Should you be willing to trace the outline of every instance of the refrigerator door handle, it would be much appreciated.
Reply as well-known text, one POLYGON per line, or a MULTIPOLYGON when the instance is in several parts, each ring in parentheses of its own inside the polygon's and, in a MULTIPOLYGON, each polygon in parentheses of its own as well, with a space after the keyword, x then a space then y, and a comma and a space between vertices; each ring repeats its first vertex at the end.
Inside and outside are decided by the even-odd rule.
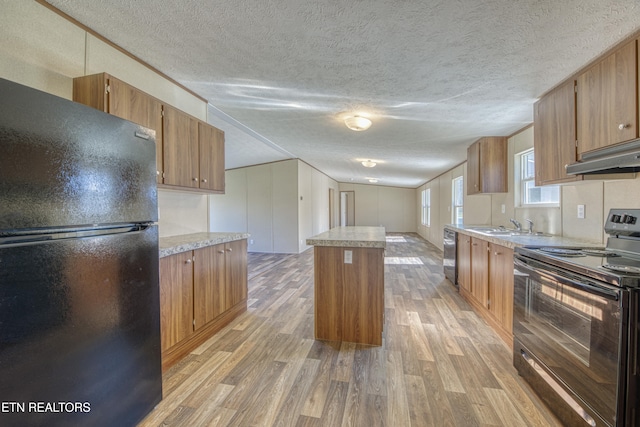
POLYGON ((65 239, 71 239, 102 236, 143 231, 150 227, 154 223, 133 223, 131 224, 122 224, 115 226, 88 228, 82 228, 66 229, 66 228, 42 230, 35 230, 7 236, 0 237, 0 246, 17 245, 65 239))

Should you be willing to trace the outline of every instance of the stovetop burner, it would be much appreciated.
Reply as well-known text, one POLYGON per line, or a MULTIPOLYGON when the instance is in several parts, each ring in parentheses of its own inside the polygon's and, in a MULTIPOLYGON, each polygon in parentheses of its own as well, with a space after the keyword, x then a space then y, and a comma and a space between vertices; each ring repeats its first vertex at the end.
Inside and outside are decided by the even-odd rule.
POLYGON ((619 254, 608 250, 602 249, 582 249, 581 252, 586 255, 594 256, 607 257, 617 257, 622 256, 619 254))
POLYGON ((539 251, 559 256, 574 257, 580 257, 586 255, 582 251, 578 249, 574 249, 555 247, 542 247, 538 249, 541 250, 539 251))
POLYGON ((602 267, 608 270, 620 273, 636 275, 640 275, 640 267, 626 265, 604 264, 603 263, 602 267))

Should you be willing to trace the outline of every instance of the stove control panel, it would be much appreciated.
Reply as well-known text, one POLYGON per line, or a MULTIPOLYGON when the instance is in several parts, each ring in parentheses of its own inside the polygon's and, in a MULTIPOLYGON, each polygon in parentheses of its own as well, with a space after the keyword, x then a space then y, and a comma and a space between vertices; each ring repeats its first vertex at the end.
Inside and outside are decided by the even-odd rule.
POLYGON ((611 209, 607 218, 605 225, 605 233, 612 235, 616 235, 640 237, 640 223, 638 219, 640 216, 640 209, 611 209))

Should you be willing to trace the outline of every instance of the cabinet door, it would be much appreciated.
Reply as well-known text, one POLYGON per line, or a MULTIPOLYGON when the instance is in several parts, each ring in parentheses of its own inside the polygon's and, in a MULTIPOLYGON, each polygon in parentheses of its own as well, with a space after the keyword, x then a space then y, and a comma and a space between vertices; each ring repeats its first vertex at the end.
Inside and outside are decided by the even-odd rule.
POLYGON ((575 103, 575 81, 572 80, 550 92, 538 101, 534 106, 534 139, 535 175, 536 185, 578 180, 577 176, 566 175, 565 166, 577 161, 575 116, 576 112, 575 103))
POLYGON ((456 250, 457 252, 456 257, 456 261, 458 272, 458 284, 461 288, 470 293, 471 291, 471 237, 459 233, 457 239, 456 250))
POLYGON ((157 182, 162 184, 163 158, 163 150, 162 107, 161 103, 157 100, 132 86, 112 77, 109 77, 108 112, 111 114, 133 122, 156 131, 156 150, 157 182))
POLYGON ((632 40, 580 74, 577 80, 577 127, 578 155, 600 148, 633 139, 638 136, 637 115, 637 98, 638 94, 637 83, 637 63, 636 40, 632 40))
POLYGON ((478 141, 469 147, 467 151, 467 195, 477 194, 481 192, 480 181, 480 173, 479 169, 480 165, 480 145, 478 141))
POLYGON ((108 112, 108 75, 104 73, 99 73, 99 74, 77 77, 73 79, 73 101, 86 105, 104 112, 108 112))
POLYGON ((228 306, 229 308, 246 299, 248 291, 247 286, 247 243, 246 239, 225 243, 226 261, 226 277, 225 277, 228 306))
POLYGON ((190 336, 193 332, 193 283, 192 252, 189 251, 166 257, 160 259, 160 302, 161 324, 161 350, 165 351, 182 340, 190 336))
POLYGON ((222 193, 225 191, 225 179, 224 146, 225 142, 224 137, 224 132, 210 125, 199 122, 198 127, 199 151, 199 166, 200 188, 222 193))
POLYGON ((225 246, 223 244, 201 248, 194 252, 194 329, 197 330, 220 315, 226 309, 225 274, 225 246))
POLYGON ((489 310, 507 332, 512 333, 514 267, 513 269, 513 250, 504 246, 490 243, 489 248, 489 310))
POLYGON ((199 180, 198 171, 199 167, 198 158, 198 121, 194 118, 172 107, 165 105, 163 107, 163 119, 164 157, 163 165, 164 167, 164 184, 184 187, 199 188, 199 180))
POLYGON ((493 193, 506 192, 508 188, 508 172, 507 141, 505 137, 483 137, 479 143, 480 148, 479 161, 479 184, 481 193, 493 193))
POLYGON ((488 296, 488 242, 475 238, 471 238, 471 292, 473 296, 483 307, 487 308, 488 296))

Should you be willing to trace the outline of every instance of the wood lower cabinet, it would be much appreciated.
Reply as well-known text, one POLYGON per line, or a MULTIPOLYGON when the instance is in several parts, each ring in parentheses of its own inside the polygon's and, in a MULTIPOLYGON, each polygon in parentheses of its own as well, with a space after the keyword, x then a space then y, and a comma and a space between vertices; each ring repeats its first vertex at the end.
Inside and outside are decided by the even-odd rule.
POLYGON ((457 244, 456 248, 457 252, 456 259, 456 265, 458 269, 458 284, 460 288, 469 293, 471 293, 471 237, 465 234, 457 233, 457 244))
POLYGON ((462 279, 460 266, 469 271, 469 284, 464 284, 460 281, 460 293, 491 326, 508 345, 512 345, 513 293, 513 250, 507 247, 486 241, 480 238, 472 237, 459 233, 459 240, 462 250, 458 250, 457 264, 459 268, 459 280, 462 279), (467 245, 470 249, 466 249, 467 245))
POLYGON ((489 275, 488 262, 488 244, 486 241, 473 237, 471 239, 471 294, 482 307, 487 308, 488 302, 489 275))
POLYGON ((202 248, 165 257, 160 259, 160 301, 162 365, 165 370, 190 352, 247 309, 247 240, 243 239, 222 244, 202 248))
POLYGON ((513 250, 505 246, 489 243, 488 261, 489 271, 489 295, 488 308, 491 313, 504 331, 510 335, 512 334, 513 312, 513 295, 514 279, 513 250))
POLYGON ((534 104, 534 145, 535 167, 535 182, 537 186, 579 180, 582 176, 567 175, 565 167, 577 161, 576 132, 575 81, 571 80, 550 92, 534 104))
POLYGON ((193 276, 193 265, 192 252, 188 251, 160 259, 160 304, 161 326, 161 348, 163 352, 180 342, 190 337, 193 333, 193 276))
POLYGON ((353 248, 322 246, 314 246, 314 253, 314 315, 315 335, 316 339, 335 341, 344 341, 374 345, 381 345, 384 320, 384 248, 353 248))
POLYGON ((630 140, 638 137, 638 72, 637 41, 633 40, 618 48, 588 68, 577 77, 577 98, 576 96, 578 154, 579 158, 583 153, 630 140))
POLYGON ((508 160, 507 156, 508 150, 506 137, 483 137, 470 146, 467 151, 467 195, 486 193, 499 193, 508 191, 508 160))

